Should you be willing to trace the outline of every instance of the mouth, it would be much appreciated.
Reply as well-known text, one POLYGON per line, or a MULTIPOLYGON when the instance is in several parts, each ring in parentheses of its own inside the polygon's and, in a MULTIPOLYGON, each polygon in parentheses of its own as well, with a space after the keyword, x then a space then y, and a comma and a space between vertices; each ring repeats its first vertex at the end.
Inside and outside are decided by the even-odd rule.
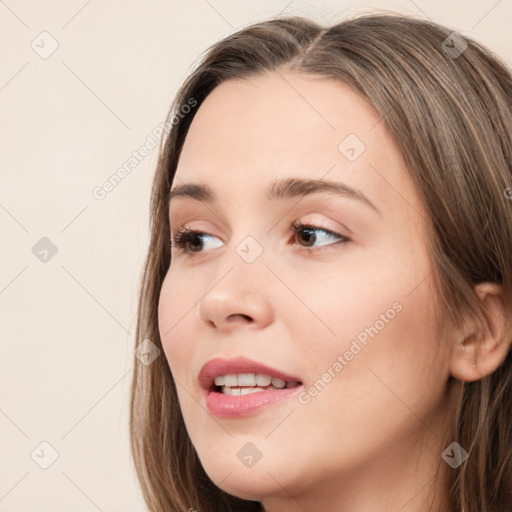
POLYGON ((213 414, 220 417, 230 417, 243 416, 255 413, 263 407, 286 399, 297 392, 304 385, 300 379, 258 362, 239 357, 231 360, 216 358, 209 361, 203 366, 199 375, 199 382, 203 389, 208 410, 213 414))

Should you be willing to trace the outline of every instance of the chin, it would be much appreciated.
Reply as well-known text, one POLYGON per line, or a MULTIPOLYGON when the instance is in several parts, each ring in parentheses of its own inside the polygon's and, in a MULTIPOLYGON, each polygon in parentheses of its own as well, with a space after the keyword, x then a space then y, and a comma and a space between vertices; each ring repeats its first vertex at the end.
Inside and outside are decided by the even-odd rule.
POLYGON ((283 476, 283 468, 272 465, 268 460, 265 465, 262 460, 258 461, 253 467, 246 467, 236 458, 234 464, 232 459, 228 462, 228 457, 219 458, 217 454, 213 453, 206 458, 200 457, 203 468, 213 483, 223 491, 229 494, 242 499, 253 501, 259 501, 265 497, 274 494, 282 493, 282 486, 277 483, 270 475, 283 476))

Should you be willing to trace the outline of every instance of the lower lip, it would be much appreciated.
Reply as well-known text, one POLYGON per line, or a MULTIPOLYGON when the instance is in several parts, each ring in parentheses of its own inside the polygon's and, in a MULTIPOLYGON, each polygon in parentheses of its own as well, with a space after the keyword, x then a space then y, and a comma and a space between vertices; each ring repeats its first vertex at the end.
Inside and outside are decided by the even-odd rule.
POLYGON ((295 387, 276 390, 261 391, 244 395, 236 396, 226 395, 220 392, 215 392, 210 390, 206 391, 206 404, 209 411, 214 415, 218 417, 241 417, 250 415, 257 412, 266 406, 285 400, 297 392, 304 386, 300 385, 295 387))

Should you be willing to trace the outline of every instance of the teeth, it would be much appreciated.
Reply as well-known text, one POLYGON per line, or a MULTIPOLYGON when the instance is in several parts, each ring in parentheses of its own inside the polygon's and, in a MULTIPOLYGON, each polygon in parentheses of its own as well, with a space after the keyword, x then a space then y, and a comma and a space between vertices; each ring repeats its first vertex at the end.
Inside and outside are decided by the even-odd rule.
POLYGON ((271 380, 273 385, 278 388, 284 388, 286 384, 287 383, 283 380, 278 378, 272 378, 271 380))
POLYGON ((233 396, 239 396, 269 390, 275 390, 280 389, 273 386, 263 387, 236 387, 222 386, 221 391, 223 394, 233 396))
POLYGON ((225 386, 224 385, 221 389, 222 393, 226 395, 235 396, 240 396, 240 388, 232 388, 225 386))
POLYGON ((261 374, 257 374, 256 377, 256 384, 259 386, 267 386, 271 384, 271 377, 268 375, 261 374))
POLYGON ((240 395, 244 395, 254 393, 255 393, 266 390, 264 389, 266 388, 256 387, 249 387, 245 388, 239 388, 240 390, 240 395))
POLYGON ((255 386, 256 384, 256 375, 254 374, 239 374, 238 377, 238 386, 255 386))
POLYGON ((224 393, 224 390, 228 390, 225 394, 240 394, 238 389, 231 389, 243 387, 241 394, 245 394, 260 391, 265 388, 270 389, 280 389, 293 387, 299 384, 298 382, 287 382, 279 378, 264 374, 243 373, 239 374, 218 375, 214 379, 215 386, 222 387, 224 393))
POLYGON ((238 386, 238 376, 235 374, 224 375, 224 385, 226 386, 235 387, 233 386, 238 386))

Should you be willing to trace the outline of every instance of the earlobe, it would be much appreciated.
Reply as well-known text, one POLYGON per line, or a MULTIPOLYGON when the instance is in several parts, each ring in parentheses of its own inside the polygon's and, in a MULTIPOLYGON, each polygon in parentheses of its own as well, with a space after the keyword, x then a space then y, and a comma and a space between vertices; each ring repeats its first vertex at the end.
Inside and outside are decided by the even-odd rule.
POLYGON ((453 350, 451 357, 450 371, 452 376, 462 381, 473 381, 481 379, 495 371, 505 359, 512 340, 512 324, 510 312, 507 311, 507 306, 503 296, 503 290, 498 284, 485 282, 474 286, 474 290, 481 303, 485 321, 484 325, 480 325, 477 318, 472 318, 467 322, 468 328, 464 334, 460 336, 453 350))

